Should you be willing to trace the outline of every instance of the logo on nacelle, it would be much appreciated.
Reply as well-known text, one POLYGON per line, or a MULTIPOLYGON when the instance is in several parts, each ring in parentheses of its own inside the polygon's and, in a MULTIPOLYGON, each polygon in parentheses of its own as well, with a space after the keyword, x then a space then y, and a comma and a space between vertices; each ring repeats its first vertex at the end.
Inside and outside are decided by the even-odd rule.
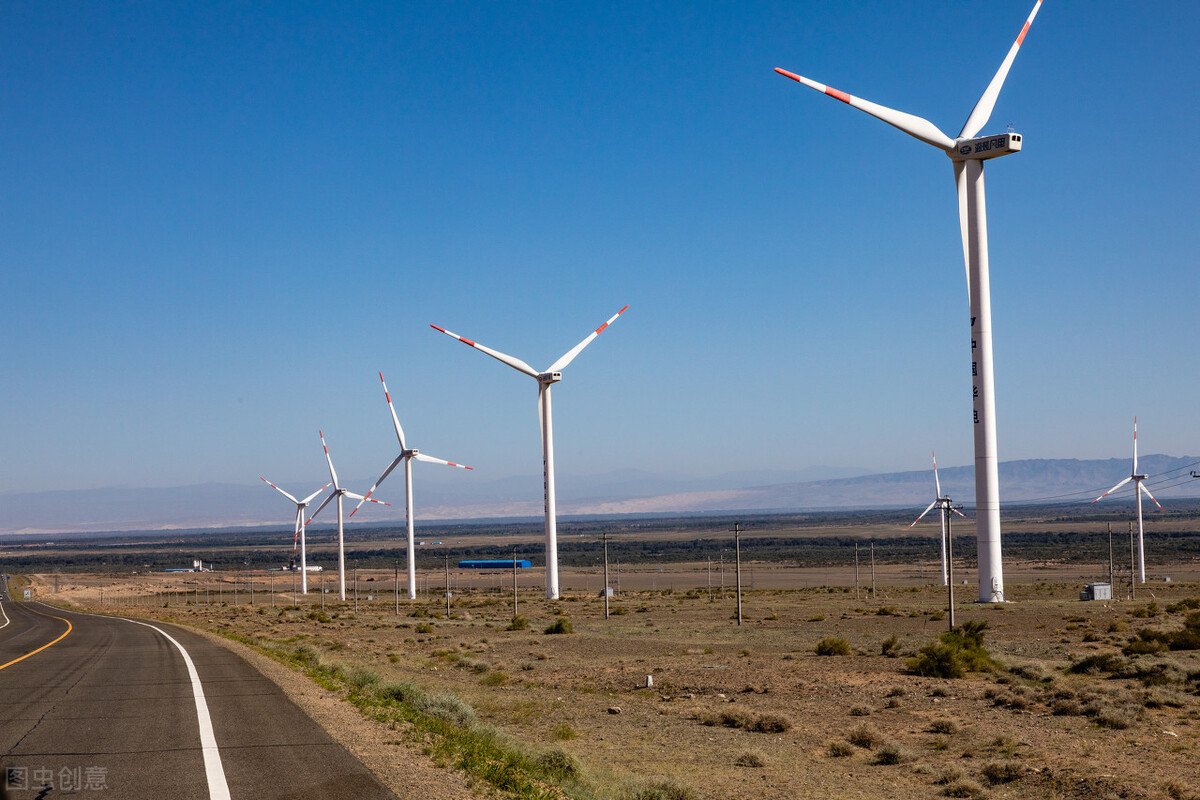
POLYGON ((969 155, 972 151, 972 147, 968 144, 964 144, 959 147, 959 153, 963 155, 969 155))

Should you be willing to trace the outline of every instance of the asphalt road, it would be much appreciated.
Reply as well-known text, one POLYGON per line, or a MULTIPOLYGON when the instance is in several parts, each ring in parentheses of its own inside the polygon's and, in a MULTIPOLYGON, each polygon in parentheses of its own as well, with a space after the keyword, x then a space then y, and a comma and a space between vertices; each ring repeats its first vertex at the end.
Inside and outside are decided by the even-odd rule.
POLYGON ((298 798, 396 799, 365 767, 243 659, 185 629, 156 622, 153 627, 133 621, 63 611, 38 603, 16 603, 0 597, 0 766, 5 767, 0 783, 11 800, 67 796, 121 799, 298 798), (189 654, 203 695, 199 702, 186 660, 170 636, 189 654), (203 716, 211 720, 208 752, 203 746, 203 716))

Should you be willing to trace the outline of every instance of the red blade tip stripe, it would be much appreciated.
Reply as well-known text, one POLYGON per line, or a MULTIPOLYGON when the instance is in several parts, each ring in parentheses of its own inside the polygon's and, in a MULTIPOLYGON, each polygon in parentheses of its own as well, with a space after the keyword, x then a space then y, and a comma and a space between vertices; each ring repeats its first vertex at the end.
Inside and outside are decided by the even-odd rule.
POLYGON ((1021 45, 1030 27, 1030 23, 1027 21, 1023 27, 1022 30, 1016 40, 1016 45, 1021 45))
POLYGON ((851 96, 844 92, 827 86, 825 92, 828 95, 845 103, 850 104, 851 96))

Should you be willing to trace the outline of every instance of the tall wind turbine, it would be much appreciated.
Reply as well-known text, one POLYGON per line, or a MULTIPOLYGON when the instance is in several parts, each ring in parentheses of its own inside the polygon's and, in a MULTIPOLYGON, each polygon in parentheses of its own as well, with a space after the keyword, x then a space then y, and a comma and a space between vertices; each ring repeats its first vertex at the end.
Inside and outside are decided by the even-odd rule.
POLYGON ((260 476, 262 480, 275 489, 295 504, 297 508, 295 525, 293 559, 295 558, 296 543, 298 538, 300 553, 301 590, 302 595, 307 593, 307 583, 305 533, 306 524, 304 517, 304 510, 315 497, 331 485, 327 484, 310 495, 303 500, 298 500, 293 496, 265 478, 260 476))
MULTIPOLYGON (((344 536, 343 495, 360 501, 366 499, 361 495, 355 494, 340 485, 326 444, 323 438, 323 432, 319 431, 319 435, 331 475, 333 490, 318 507, 309 518, 307 522, 311 522, 330 501, 336 498, 338 537, 338 583, 339 601, 345 601, 344 536)), ((372 499, 369 501, 386 506, 391 504, 372 499)))
POLYGON ((1037 0, 1021 31, 998 70, 967 119, 957 138, 951 139, 929 120, 867 101, 779 68, 774 71, 867 113, 944 152, 952 159, 958 195, 959 217, 969 293, 979 580, 979 602, 999 602, 1004 600, 995 419, 995 403, 983 161, 1021 150, 1021 134, 1011 133, 975 138, 988 120, 1015 57, 1043 1, 1037 0))
POLYGON ((941 523, 941 546, 942 586, 948 585, 947 538, 945 509, 949 509, 961 517, 965 518, 961 511, 951 506, 951 499, 947 496, 943 496, 941 492, 936 463, 936 454, 931 452, 933 459, 933 466, 935 481, 935 499, 908 528, 911 529, 926 515, 935 507, 939 507, 943 511, 939 515, 941 523))
POLYGON ((407 565, 408 599, 416 600, 415 546, 412 481, 412 459, 470 470, 472 467, 443 460, 425 454, 416 449, 408 449, 405 443, 404 434, 395 411, 385 382, 380 371, 380 377, 393 422, 395 431, 401 450, 400 454, 395 458, 351 513, 351 518, 366 500, 370 500, 372 494, 400 463, 404 461, 407 535, 407 565))
POLYGON ((1133 459, 1131 475, 1121 481, 1092 502, 1092 505, 1131 481, 1135 482, 1135 491, 1138 539, 1137 544, 1137 557, 1139 577, 1139 583, 1146 583, 1143 536, 1142 501, 1142 492, 1148 497, 1162 510, 1162 506, 1142 483, 1149 475, 1139 474, 1137 466, 1137 423, 1135 415, 1133 433, 1133 459))
POLYGON ((551 386, 562 379, 561 371, 588 345, 630 306, 626 305, 598 328, 542 372, 537 371, 521 360, 489 348, 434 325, 430 326, 439 331, 479 350, 533 378, 538 382, 538 409, 543 449, 546 568, 546 598, 557 599, 559 595, 559 584, 557 550, 551 398, 551 386))

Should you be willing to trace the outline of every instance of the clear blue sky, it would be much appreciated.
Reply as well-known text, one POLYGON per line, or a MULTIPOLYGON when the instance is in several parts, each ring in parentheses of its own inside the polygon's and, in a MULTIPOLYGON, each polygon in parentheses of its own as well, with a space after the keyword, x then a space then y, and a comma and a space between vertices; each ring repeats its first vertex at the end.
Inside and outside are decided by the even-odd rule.
MULTIPOLYGON (((772 73, 776 65, 928 119, 954 136, 1022 25, 1032 0, 784 3, 8 3, 0 33, 0 448, 3 491, 254 481, 260 473, 300 491, 325 475, 316 429, 323 428, 341 475, 375 476, 396 451, 376 372, 383 369, 413 446, 476 467, 478 478, 540 474, 535 382, 429 328, 433 322, 544 368, 627 302, 631 309, 572 364, 553 393, 560 475, 634 468, 681 475, 822 465, 924 470, 931 447, 945 466, 972 463, 967 302, 951 165, 944 155, 863 114, 772 73)), ((987 164, 1000 458, 1110 457, 1128 454, 1131 416, 1139 415, 1142 452, 1200 453, 1200 371, 1196 370, 1200 151, 1200 4, 1047 0, 1021 50, 985 134, 1012 123, 1024 136, 1024 153, 987 164)))

